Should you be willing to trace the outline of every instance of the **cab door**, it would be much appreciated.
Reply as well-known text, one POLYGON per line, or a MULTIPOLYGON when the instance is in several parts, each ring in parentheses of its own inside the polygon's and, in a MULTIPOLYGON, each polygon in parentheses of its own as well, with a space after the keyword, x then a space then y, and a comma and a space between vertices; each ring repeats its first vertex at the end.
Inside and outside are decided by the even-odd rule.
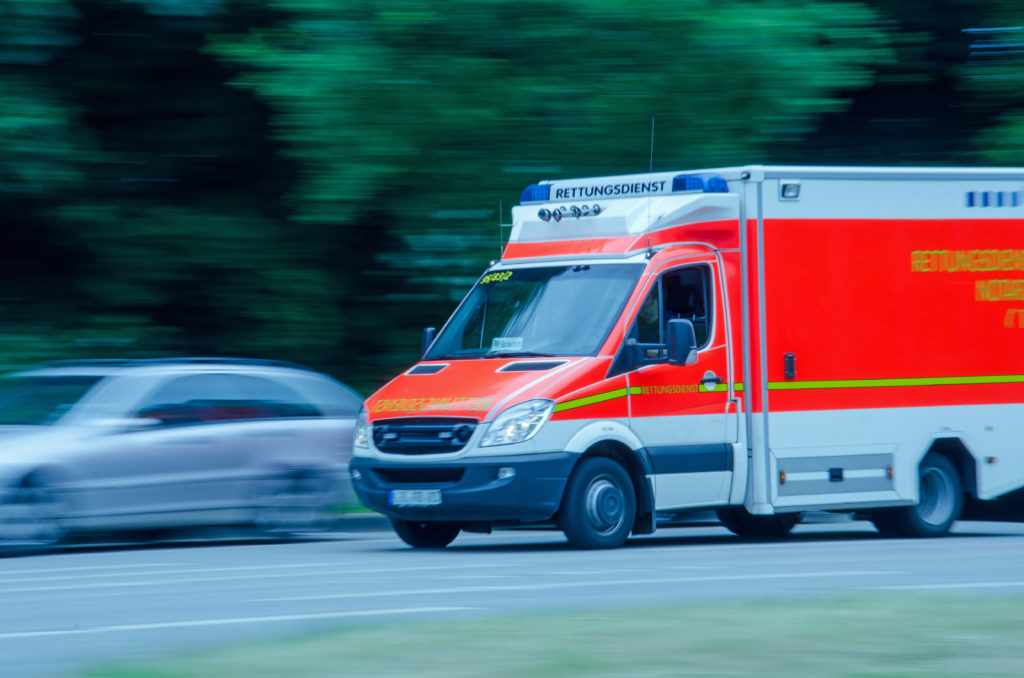
POLYGON ((640 344, 645 363, 629 373, 630 424, 649 454, 654 473, 655 501, 658 510, 726 503, 731 486, 733 466, 733 443, 736 439, 736 414, 728 395, 730 379, 725 317, 719 264, 713 257, 685 259, 660 267, 649 281, 645 296, 629 333, 640 344), (693 324, 698 349, 696 362, 688 365, 671 365, 667 358, 667 322, 676 318, 688 320, 693 324))

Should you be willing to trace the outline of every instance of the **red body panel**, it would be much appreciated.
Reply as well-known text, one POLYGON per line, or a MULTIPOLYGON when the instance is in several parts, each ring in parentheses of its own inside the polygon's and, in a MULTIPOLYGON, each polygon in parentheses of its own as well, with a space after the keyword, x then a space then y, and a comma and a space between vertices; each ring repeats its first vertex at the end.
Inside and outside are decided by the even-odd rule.
MULTIPOLYGON (((990 282, 1024 278, 1024 259, 989 254, 1024 250, 1024 222, 1013 220, 963 220, 766 220, 764 253, 768 383, 831 380, 879 380, 1024 375, 1024 331, 1006 322, 1007 312, 1024 308, 1024 280, 1018 297, 1011 291, 993 299, 1006 286, 990 282), (783 354, 795 354, 796 379, 785 379, 783 354)), ((788 410, 975 404, 1024 401, 1024 383, 975 385, 933 384, 905 387, 860 387, 849 385, 834 389, 778 390, 770 386, 769 409, 788 410)))

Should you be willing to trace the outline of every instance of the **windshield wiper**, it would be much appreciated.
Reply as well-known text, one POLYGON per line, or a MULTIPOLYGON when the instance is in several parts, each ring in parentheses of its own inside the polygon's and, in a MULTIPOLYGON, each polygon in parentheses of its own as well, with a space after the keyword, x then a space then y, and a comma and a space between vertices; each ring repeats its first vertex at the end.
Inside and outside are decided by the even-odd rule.
POLYGON ((482 354, 480 357, 485 358, 501 358, 524 357, 539 357, 552 358, 557 356, 553 354, 525 351, 512 351, 508 352, 502 352, 482 354))

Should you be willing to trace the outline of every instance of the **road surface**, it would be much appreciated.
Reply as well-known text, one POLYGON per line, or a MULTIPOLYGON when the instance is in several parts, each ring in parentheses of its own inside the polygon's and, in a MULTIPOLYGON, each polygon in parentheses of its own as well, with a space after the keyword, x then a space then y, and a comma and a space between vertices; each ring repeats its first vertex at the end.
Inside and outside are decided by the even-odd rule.
POLYGON ((788 541, 746 542, 717 527, 660 530, 654 536, 634 538, 618 550, 585 552, 569 549, 560 533, 535 531, 502 532, 490 535, 463 535, 445 551, 412 551, 388 531, 336 533, 321 539, 295 543, 201 541, 145 547, 82 547, 49 554, 0 558, 0 674, 8 678, 51 678, 99 665, 150 658, 182 651, 342 625, 501 615, 522 612, 745 598, 825 595, 840 592, 927 592, 954 595, 1024 591, 1024 524, 960 523, 951 537, 933 540, 894 540, 879 538, 868 522, 799 525, 788 541))

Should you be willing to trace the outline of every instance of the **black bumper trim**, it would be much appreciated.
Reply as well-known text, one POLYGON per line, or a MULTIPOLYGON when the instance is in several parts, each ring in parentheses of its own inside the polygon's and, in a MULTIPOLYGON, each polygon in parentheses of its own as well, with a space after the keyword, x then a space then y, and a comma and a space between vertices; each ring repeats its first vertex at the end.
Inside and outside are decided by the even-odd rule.
POLYGON ((545 522, 558 511, 568 478, 579 456, 571 453, 546 453, 540 454, 488 457, 470 457, 449 461, 427 462, 421 458, 398 462, 359 457, 351 459, 350 470, 359 471, 361 478, 353 480, 353 486, 361 502, 368 508, 394 518, 437 521, 525 523, 545 522), (395 507, 388 503, 389 491, 395 489, 441 489, 441 505, 422 507, 395 507), (424 482, 394 482, 394 478, 414 479, 413 469, 423 469, 424 482), (498 479, 498 469, 503 467, 515 468, 515 476, 498 479), (446 483, 443 478, 458 478, 446 483))

